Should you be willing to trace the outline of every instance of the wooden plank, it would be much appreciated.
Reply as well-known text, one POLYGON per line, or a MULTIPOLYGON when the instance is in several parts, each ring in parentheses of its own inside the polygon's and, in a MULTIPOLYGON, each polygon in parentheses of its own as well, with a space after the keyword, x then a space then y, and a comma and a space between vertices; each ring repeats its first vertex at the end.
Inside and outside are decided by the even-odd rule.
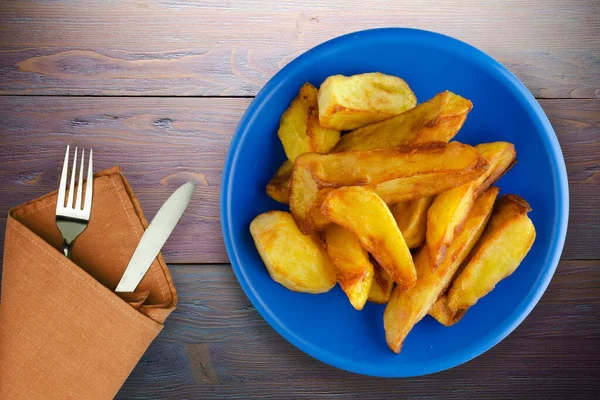
POLYGON ((600 101, 589 102, 577 100, 547 100, 539 102, 547 113, 559 140, 566 163, 569 183, 570 197, 570 211, 568 232, 562 258, 571 259, 600 259, 600 248, 597 244, 600 239, 600 108, 600 101))
MULTIPOLYGON (((190 178, 200 185, 198 192, 186 215, 162 251, 169 263, 211 263, 228 262, 223 244, 219 219, 219 193, 222 167, 227 147, 239 119, 251 99, 161 98, 75 98, 53 97, 1 97, 0 102, 0 183, 0 216, 4 217, 10 207, 37 197, 56 188, 64 150, 67 144, 95 148, 97 170, 120 164, 138 196, 147 216, 152 217, 162 203, 177 186, 190 178)), ((541 100, 542 105, 554 125, 567 161, 571 193, 571 212, 568 238, 563 257, 573 259, 600 259, 600 187, 600 100, 541 100)), ((4 218, 0 222, 0 235, 4 234, 4 218)))
POLYGON ((265 82, 287 63, 311 47, 342 34, 364 29, 393 26, 418 28, 440 32, 470 43, 495 57, 517 75, 536 96, 544 98, 558 97, 591 98, 600 96, 600 3, 595 0, 510 1, 481 0, 477 2, 424 0, 417 2, 399 2, 392 0, 350 0, 325 4, 319 0, 293 1, 253 0, 242 2, 168 0, 103 2, 58 0, 49 2, 29 1, 0 3, 0 94, 113 95, 242 96, 255 95, 265 82))
POLYGON ((67 144, 94 149, 94 166, 97 171, 115 165, 120 165, 138 197, 147 216, 151 218, 160 206, 177 187, 190 179, 198 185, 196 196, 162 252, 169 262, 227 262, 219 220, 219 191, 223 162, 231 136, 250 99, 143 98, 110 98, 2 97, 0 101, 0 183, 0 206, 2 241, 6 215, 9 208, 57 188, 62 159, 67 144))
POLYGON ((482 387, 486 390, 485 398, 581 398, 594 395, 600 390, 600 349, 597 345, 600 337, 600 261, 562 261, 546 293, 528 318, 507 338, 491 350, 472 361, 451 370, 419 378, 387 380, 356 375, 330 367, 306 355, 281 338, 258 314, 241 290, 229 265, 172 266, 171 271, 180 296, 178 308, 166 322, 165 328, 144 356, 123 387, 117 398, 222 398, 228 395, 243 398, 372 398, 374 394, 378 398, 480 398, 482 387))

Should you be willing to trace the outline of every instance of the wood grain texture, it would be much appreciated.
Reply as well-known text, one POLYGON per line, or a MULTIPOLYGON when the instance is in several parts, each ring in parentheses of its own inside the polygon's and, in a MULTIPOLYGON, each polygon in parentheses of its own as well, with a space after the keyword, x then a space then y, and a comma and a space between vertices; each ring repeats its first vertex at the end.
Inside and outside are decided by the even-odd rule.
POLYGON ((229 142, 241 115, 249 103, 249 99, 82 98, 64 98, 42 97, 21 98, 3 97, 0 101, 0 212, 2 218, 0 229, 3 235, 6 214, 9 208, 57 188, 62 159, 67 144, 94 149, 94 167, 96 171, 119 164, 140 200, 146 216, 150 219, 160 206, 177 187, 191 179, 198 185, 197 193, 163 251, 164 258, 172 262, 227 262, 219 219, 219 190, 223 163, 229 142))
POLYGON ((88 0, 74 2, 66 0, 0 2, 0 94, 88 95, 252 96, 282 67, 306 50, 333 37, 358 30, 381 27, 412 27, 440 32, 465 41, 487 52, 514 72, 538 98, 600 98, 600 2, 593 0, 510 1, 481 0, 477 2, 422 0, 418 2, 400 2, 392 0, 350 0, 327 3, 316 0, 275 2, 262 0, 237 1, 131 0, 99 2, 88 0))
POLYGON ((563 255, 564 259, 600 259, 600 197, 600 101, 558 100, 540 101, 550 120, 557 135, 566 162, 570 194, 570 205, 569 226, 563 255))
POLYGON ((389 0, 302 1, 142 0, 26 0, 0 3, 0 97, 0 140, 0 245, 3 241, 7 209, 56 189, 65 144, 94 147, 96 170, 120 164, 150 218, 171 192, 184 181, 194 180, 200 189, 162 252, 169 263, 227 263, 219 220, 219 196, 222 165, 232 133, 251 98, 193 98, 189 96, 253 96, 279 69, 310 48, 336 36, 363 29, 393 26, 426 29, 450 35, 478 47, 507 66, 540 100, 556 131, 567 165, 570 190, 570 224, 562 260, 546 293, 528 318, 505 340, 480 357, 451 370, 424 377, 392 380, 359 376, 330 367, 309 357, 284 340, 263 320, 245 296, 228 264, 170 265, 179 296, 179 305, 120 391, 118 399, 157 399, 286 398, 379 399, 519 398, 562 399, 597 398, 600 391, 600 150, 600 4, 598 0, 480 0, 476 2, 423 0, 412 2, 389 0), (53 97, 70 95, 131 97, 53 97))
POLYGON ((170 266, 180 296, 178 308, 167 321, 163 331, 149 349, 123 387, 117 398, 130 399, 172 399, 189 398, 216 399, 228 396, 235 398, 370 398, 481 398, 494 399, 517 398, 591 398, 600 388, 600 261, 562 261, 547 291, 529 317, 507 338, 485 354, 459 367, 425 377, 392 380, 360 376, 333 368, 307 356, 287 342, 263 321, 241 290, 229 265, 170 266))
MULTIPOLYGON (((166 260, 172 263, 216 263, 229 262, 223 244, 219 216, 219 195, 222 167, 228 145, 237 123, 251 99, 161 98, 116 98, 0 97, 0 108, 0 235, 4 234, 5 217, 9 208, 46 193, 57 188, 64 148, 68 144, 94 148, 96 170, 120 164, 139 198, 147 216, 152 217, 162 203, 176 187, 188 180, 194 181, 201 187, 181 222, 162 251, 166 260)), ((600 100, 540 100, 541 104, 554 126, 567 162, 571 194, 571 206, 568 236, 563 257, 569 259, 600 259, 600 184, 600 100)))

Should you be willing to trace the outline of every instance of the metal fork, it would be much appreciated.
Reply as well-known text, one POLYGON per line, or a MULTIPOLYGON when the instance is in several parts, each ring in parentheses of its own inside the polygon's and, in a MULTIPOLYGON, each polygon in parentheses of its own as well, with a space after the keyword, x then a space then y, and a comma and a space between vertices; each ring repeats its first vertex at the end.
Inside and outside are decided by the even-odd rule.
POLYGON ((75 150, 70 181, 68 197, 65 206, 65 200, 67 189, 67 179, 69 150, 69 146, 67 146, 59 187, 56 211, 56 223, 63 237, 63 252, 66 257, 70 258, 73 241, 85 230, 88 224, 91 210, 93 185, 92 150, 89 151, 89 166, 87 172, 87 180, 85 194, 85 200, 82 205, 83 191, 83 178, 85 151, 82 149, 81 160, 75 205, 73 205, 75 186, 75 179, 77 159, 77 147, 75 150))

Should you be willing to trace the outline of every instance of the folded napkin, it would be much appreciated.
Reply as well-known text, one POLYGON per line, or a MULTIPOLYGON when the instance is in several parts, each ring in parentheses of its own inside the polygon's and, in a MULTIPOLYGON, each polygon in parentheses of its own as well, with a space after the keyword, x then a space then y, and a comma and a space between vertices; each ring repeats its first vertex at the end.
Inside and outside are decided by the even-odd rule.
POLYGON ((113 398, 152 341, 162 329, 164 320, 176 308, 177 296, 170 274, 163 258, 159 255, 134 293, 115 294, 113 290, 119 281, 148 223, 131 188, 118 167, 95 174, 92 209, 88 227, 74 242, 71 260, 62 255, 62 237, 55 223, 56 191, 10 210, 7 222, 0 307, 0 399, 106 399, 113 398))

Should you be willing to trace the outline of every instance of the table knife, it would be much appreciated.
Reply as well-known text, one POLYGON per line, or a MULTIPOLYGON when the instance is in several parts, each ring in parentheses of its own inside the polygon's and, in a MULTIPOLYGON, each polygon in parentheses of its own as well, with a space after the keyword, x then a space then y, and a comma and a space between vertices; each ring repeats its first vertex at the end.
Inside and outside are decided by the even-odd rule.
POLYGON ((181 217, 195 191, 195 186, 192 182, 188 182, 176 190, 165 202, 161 207, 144 233, 122 277, 114 292, 133 292, 136 288, 148 270, 164 244, 181 217))

